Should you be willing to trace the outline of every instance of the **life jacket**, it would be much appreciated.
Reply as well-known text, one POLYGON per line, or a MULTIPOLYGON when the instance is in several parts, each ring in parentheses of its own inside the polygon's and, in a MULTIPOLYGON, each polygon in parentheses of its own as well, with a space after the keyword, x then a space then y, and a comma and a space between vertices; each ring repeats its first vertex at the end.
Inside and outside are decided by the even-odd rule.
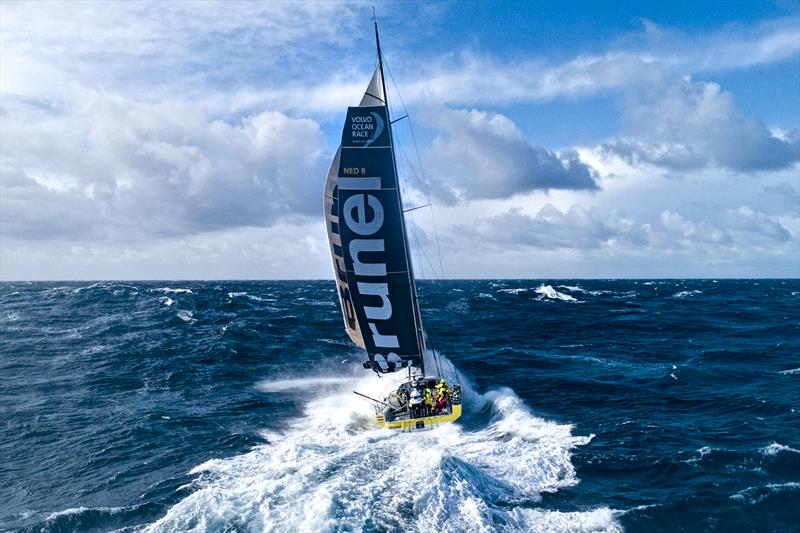
POLYGON ((430 388, 426 388, 424 397, 425 403, 429 406, 433 406, 433 400, 432 393, 430 388))

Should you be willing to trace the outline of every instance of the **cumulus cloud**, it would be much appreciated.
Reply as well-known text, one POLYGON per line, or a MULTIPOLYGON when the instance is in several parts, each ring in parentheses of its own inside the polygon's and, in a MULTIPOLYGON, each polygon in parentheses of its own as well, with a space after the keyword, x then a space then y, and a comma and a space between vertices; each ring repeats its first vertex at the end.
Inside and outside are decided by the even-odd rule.
POLYGON ((432 189, 440 199, 452 201, 456 199, 503 198, 533 190, 558 189, 580 190, 597 188, 593 169, 582 161, 575 151, 552 152, 543 147, 530 144, 511 120, 502 114, 484 112, 476 110, 445 110, 436 115, 434 126, 440 133, 434 140, 427 156, 431 170, 437 176, 432 189))
MULTIPOLYGON (((164 258, 172 250, 193 262, 204 263, 213 277, 328 275, 327 247, 321 239, 307 242, 302 236, 318 230, 320 186, 345 106, 357 101, 374 63, 368 8, 358 2, 256 3, 211 1, 170 3, 0 2, 0 215, 5 271, 24 277, 31 266, 65 262, 62 276, 86 276, 86 269, 98 264, 93 276, 136 277, 158 262, 168 277, 181 277, 183 262, 164 258), (298 256, 319 258, 326 271, 295 271, 298 256), (284 263, 263 274, 257 270, 268 256, 284 263), (329 126, 334 112, 337 124, 327 141, 319 125, 329 126)), ((459 213, 462 248, 473 251, 475 243, 500 243, 506 248, 552 255, 558 264, 562 253, 674 250, 687 256, 709 250, 785 250, 797 245, 797 195, 790 172, 798 160, 798 130, 778 132, 738 111, 730 94, 713 84, 682 77, 788 60, 800 52, 800 34, 795 21, 780 20, 749 27, 728 27, 690 36, 645 22, 644 30, 562 60, 511 51, 502 57, 480 52, 425 49, 400 26, 386 25, 391 61, 404 98, 411 108, 477 107, 535 102, 565 105, 576 99, 605 95, 620 98, 626 132, 582 159, 570 149, 554 151, 527 141, 509 117, 488 111, 445 109, 421 136, 434 138, 425 160, 434 195, 449 202, 490 207, 497 215, 467 224, 459 213), (714 170, 719 167, 743 173, 782 169, 753 186, 758 199, 715 197, 712 203, 690 201, 705 194, 668 192, 671 204, 646 189, 666 173, 687 176, 686 169, 714 170), (603 178, 604 191, 598 192, 599 153, 621 157, 654 175, 651 181, 603 178), (560 206, 537 210, 544 197, 560 206), (536 197, 536 208, 512 209, 536 197), (628 186, 626 201, 615 195, 628 186), (586 201, 595 207, 566 206, 586 201), (621 205, 632 218, 613 209, 621 205)), ((425 5, 386 6, 381 11, 426 9, 425 5)), ((421 242, 428 247, 426 228, 411 224, 421 242)), ((474 274, 492 275, 493 264, 474 274)), ((423 255, 417 263, 432 267, 423 255)))
POLYGON ((630 91, 624 107, 623 118, 633 136, 624 137, 605 143, 602 149, 616 154, 633 163, 643 162, 678 170, 713 165, 743 172, 783 169, 800 160, 800 130, 794 129, 781 134, 772 133, 763 122, 743 116, 735 104, 731 93, 723 90, 715 83, 682 79, 643 86, 630 91))
POLYGON ((89 92, 53 111, 36 111, 36 120, 31 120, 31 112, 7 112, 2 121, 2 202, 3 230, 6 235, 32 238, 103 237, 127 238, 137 235, 179 235, 236 226, 266 226, 283 217, 318 211, 318 198, 306 191, 318 189, 327 154, 326 141, 317 123, 309 119, 291 118, 279 112, 264 112, 247 117, 234 124, 208 118, 202 108, 180 102, 141 103, 110 93, 89 92))
POLYGON ((505 212, 488 218, 479 220, 473 226, 457 225, 451 228, 450 236, 459 235, 469 239, 476 237, 485 243, 504 248, 534 248, 544 250, 573 249, 579 250, 594 249, 609 246, 646 246, 649 242, 650 227, 646 224, 639 224, 616 211, 605 215, 594 209, 587 209, 577 204, 562 212, 548 202, 535 216, 530 216, 518 208, 512 208, 505 212))
POLYGON ((534 215, 529 215, 519 208, 513 208, 494 216, 478 219, 469 225, 455 224, 445 230, 445 239, 459 248, 465 241, 480 242, 482 246, 504 251, 521 250, 590 252, 600 250, 623 257, 632 253, 637 255, 692 252, 701 257, 727 256, 732 252, 748 252, 754 249, 761 249, 788 254, 797 246, 800 235, 793 235, 779 220, 746 206, 727 210, 717 215, 693 220, 677 212, 663 210, 655 223, 633 219, 616 210, 607 211, 575 205, 563 211, 548 203, 534 215))

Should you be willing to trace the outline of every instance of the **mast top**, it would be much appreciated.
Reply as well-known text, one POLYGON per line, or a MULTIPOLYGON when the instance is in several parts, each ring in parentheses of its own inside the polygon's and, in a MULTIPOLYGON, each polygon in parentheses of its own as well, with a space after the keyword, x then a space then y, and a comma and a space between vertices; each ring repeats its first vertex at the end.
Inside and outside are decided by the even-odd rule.
POLYGON ((374 6, 373 8, 373 18, 375 33, 377 51, 380 69, 383 76, 382 57, 379 36, 377 21, 374 12, 374 6))

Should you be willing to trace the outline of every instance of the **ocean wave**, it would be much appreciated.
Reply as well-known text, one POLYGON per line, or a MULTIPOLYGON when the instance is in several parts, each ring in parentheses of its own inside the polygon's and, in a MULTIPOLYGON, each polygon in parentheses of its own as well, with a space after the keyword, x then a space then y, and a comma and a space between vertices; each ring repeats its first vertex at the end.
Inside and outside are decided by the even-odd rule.
POLYGON ((180 294, 178 293, 190 294, 194 294, 191 289, 183 288, 178 288, 163 287, 151 289, 152 292, 156 292, 161 291, 159 292, 173 293, 180 294))
POLYGON ((193 313, 192 311, 184 310, 178 310, 177 313, 177 317, 186 322, 196 322, 196 319, 193 318, 193 313))
POLYGON ((528 291, 531 289, 525 288, 509 288, 511 289, 505 288, 507 289, 498 289, 497 291, 498 293, 517 294, 523 293, 528 291))
POLYGON ((88 512, 97 512, 113 514, 128 511, 131 507, 96 507, 92 508, 82 506, 74 508, 70 508, 60 511, 52 513, 46 517, 45 521, 52 521, 61 517, 81 514, 88 512))
MULTIPOLYGON (((562 288, 571 292, 575 292, 580 293, 589 294, 593 296, 611 295, 616 294, 616 291, 608 290, 588 290, 583 288, 579 286, 559 285, 558 284, 558 288, 562 288)), ((627 295, 636 295, 635 291, 630 291, 621 294, 624 296, 627 295)))
POLYGON ((694 452, 691 457, 683 461, 688 464, 692 464, 702 462, 703 458, 711 453, 716 449, 709 446, 703 446, 694 452))
POLYGON ((543 284, 534 290, 539 296, 539 300, 546 298, 550 299, 576 303, 581 302, 575 298, 571 296, 557 291, 550 285, 545 285, 543 284))
POLYGON ((161 296, 163 297, 159 297, 159 301, 168 307, 173 305, 176 302, 167 296, 161 296))
POLYGON ((775 456, 782 452, 789 453, 793 453, 800 454, 800 450, 775 442, 774 442, 760 449, 761 453, 766 456, 775 456))
POLYGON ((749 487, 738 492, 730 496, 730 500, 738 501, 750 505, 754 505, 771 496, 778 493, 788 491, 800 491, 800 482, 787 482, 785 483, 771 483, 766 485, 749 487))
POLYGON ((779 374, 786 375, 795 375, 800 374, 800 366, 799 368, 791 369, 784 370, 779 372, 779 374))
POLYGON ((352 394, 352 387, 370 396, 378 396, 402 377, 388 376, 381 379, 372 376, 355 379, 351 377, 291 379, 259 382, 260 391, 277 392, 299 387, 325 387, 306 407, 304 415, 282 431, 262 434, 268 442, 243 455, 206 461, 189 471, 196 476, 195 491, 168 510, 160 520, 146 527, 146 531, 184 531, 203 523, 207 530, 224 529, 232 524, 259 530, 361 530, 365 528, 402 530, 485 531, 504 523, 505 531, 621 531, 613 510, 604 507, 577 512, 529 508, 530 502, 540 502, 542 494, 578 484, 570 450, 589 443, 593 436, 572 436, 572 427, 535 417, 511 388, 496 389, 485 394, 467 393, 467 412, 483 420, 477 429, 467 431, 458 424, 450 424, 429 432, 406 434, 376 429, 368 402, 352 394))
POLYGON ((676 298, 685 298, 685 297, 697 295, 702 294, 702 291, 698 290, 689 290, 687 291, 681 291, 676 293, 671 297, 676 298))
MULTIPOLYGON (((247 292, 242 291, 240 292, 228 292, 227 294, 230 299, 241 297, 245 297, 250 300, 254 301, 263 302, 274 302, 277 300, 274 298, 265 298, 255 295, 250 294, 247 292)), ((304 299, 306 298, 298 298, 298 300, 304 299)))
POLYGON ((457 300, 449 302, 446 307, 447 311, 452 312, 459 314, 466 314, 469 310, 469 306, 468 302, 466 298, 461 298, 457 300))

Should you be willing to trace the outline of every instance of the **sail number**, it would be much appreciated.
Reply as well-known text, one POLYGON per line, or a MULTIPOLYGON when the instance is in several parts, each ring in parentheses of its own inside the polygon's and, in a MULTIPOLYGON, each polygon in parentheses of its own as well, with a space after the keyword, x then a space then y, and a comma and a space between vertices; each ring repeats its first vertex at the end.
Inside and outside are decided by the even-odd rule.
POLYGON ((342 168, 342 172, 343 174, 352 175, 365 175, 366 173, 366 168, 362 167, 344 167, 342 168))

